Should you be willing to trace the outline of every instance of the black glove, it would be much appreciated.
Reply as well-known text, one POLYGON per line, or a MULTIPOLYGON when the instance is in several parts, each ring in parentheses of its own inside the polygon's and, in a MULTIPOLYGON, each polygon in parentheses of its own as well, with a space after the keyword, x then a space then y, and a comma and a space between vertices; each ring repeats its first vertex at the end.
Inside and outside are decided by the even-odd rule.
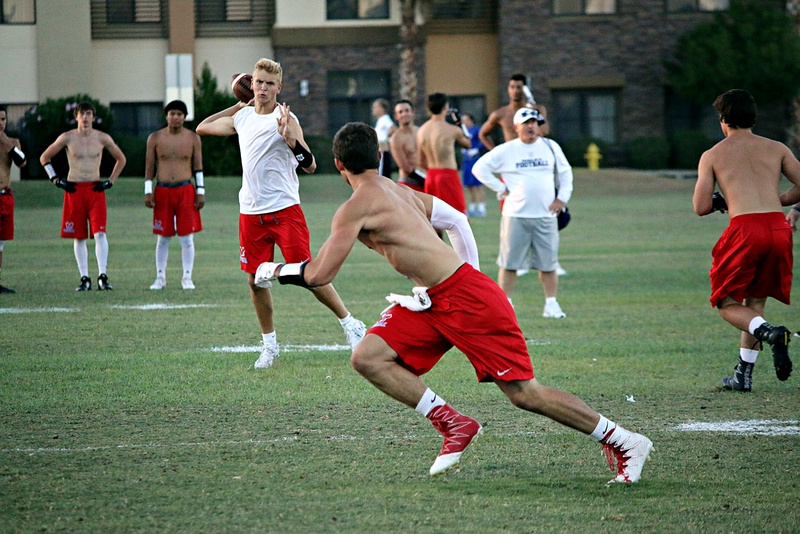
POLYGON ((111 188, 113 186, 113 182, 109 180, 101 180, 96 183, 92 186, 93 191, 100 192, 104 191, 111 188))
POLYGON ((711 213, 718 211, 722 213, 726 213, 728 209, 727 203, 721 193, 715 192, 712 196, 712 206, 711 213))
POLYGON ((449 113, 450 111, 450 118, 453 122, 455 125, 459 126, 461 123, 461 118, 459 110, 456 108, 450 108, 449 113))
POLYGON ((74 192, 78 189, 75 184, 63 178, 57 178, 52 181, 56 187, 63 189, 65 192, 70 193, 74 192))

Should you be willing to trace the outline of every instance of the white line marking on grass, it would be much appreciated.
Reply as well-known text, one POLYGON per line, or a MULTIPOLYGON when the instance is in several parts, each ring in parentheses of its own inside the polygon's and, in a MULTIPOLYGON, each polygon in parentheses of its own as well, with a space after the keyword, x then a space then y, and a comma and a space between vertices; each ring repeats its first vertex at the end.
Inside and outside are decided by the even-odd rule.
POLYGON ((0 314, 18 314, 25 313, 58 312, 70 313, 79 311, 79 308, 53 307, 47 308, 0 308, 0 314))
MULTIPOLYGON (((322 351, 334 351, 351 350, 349 345, 301 345, 281 344, 280 349, 284 352, 299 352, 322 351)), ((209 350, 213 352, 234 353, 257 353, 261 351, 261 346, 256 345, 254 346, 239 346, 213 347, 209 350)))
POLYGON ((800 435, 800 427, 797 420, 780 421, 778 420, 748 420, 746 421, 695 422, 678 425, 677 429, 682 431, 697 432, 720 432, 738 434, 772 436, 793 436, 800 435))
POLYGON ((131 310, 144 310, 142 311, 159 310, 188 309, 193 308, 202 308, 217 307, 217 305, 211 304, 148 304, 144 305, 112 305, 108 307, 112 309, 131 310))

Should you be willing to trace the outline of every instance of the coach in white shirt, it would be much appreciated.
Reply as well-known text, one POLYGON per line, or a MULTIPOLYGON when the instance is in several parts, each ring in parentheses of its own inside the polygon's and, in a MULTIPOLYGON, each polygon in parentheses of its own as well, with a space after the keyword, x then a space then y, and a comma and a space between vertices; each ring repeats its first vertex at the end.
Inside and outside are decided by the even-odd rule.
POLYGON ((553 141, 541 136, 539 126, 544 120, 537 110, 522 107, 515 114, 512 122, 519 137, 498 146, 480 158, 473 167, 473 175, 488 187, 498 193, 498 198, 505 200, 502 211, 500 238, 500 250, 497 262, 499 268, 498 283, 511 301, 518 270, 527 269, 529 265, 538 270, 545 296, 544 317, 553 318, 567 317, 557 302, 558 278, 557 274, 559 238, 557 216, 570 199, 573 189, 573 176, 571 167, 559 145, 553 141), (558 193, 556 196, 556 174, 558 182, 558 193))

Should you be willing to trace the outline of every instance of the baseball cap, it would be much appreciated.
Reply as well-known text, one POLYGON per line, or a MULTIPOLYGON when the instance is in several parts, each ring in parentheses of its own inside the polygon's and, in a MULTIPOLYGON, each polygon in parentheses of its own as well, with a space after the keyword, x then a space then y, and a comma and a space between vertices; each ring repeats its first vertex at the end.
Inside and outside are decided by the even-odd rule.
POLYGON ((534 109, 525 107, 517 110, 513 118, 513 124, 516 125, 524 123, 530 120, 536 120, 538 124, 542 124, 546 121, 542 116, 539 111, 534 109))

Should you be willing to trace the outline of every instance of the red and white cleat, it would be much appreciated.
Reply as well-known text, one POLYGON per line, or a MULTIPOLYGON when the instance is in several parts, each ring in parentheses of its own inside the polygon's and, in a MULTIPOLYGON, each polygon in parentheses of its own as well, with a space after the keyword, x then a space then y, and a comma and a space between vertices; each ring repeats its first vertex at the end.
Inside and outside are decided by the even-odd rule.
POLYGON ((447 404, 436 408, 429 416, 433 425, 445 438, 441 451, 430 469, 430 475, 435 476, 443 474, 460 463, 460 459, 466 448, 478 438, 482 432, 482 427, 476 420, 461 414, 447 404))
POLYGON ((653 447, 653 443, 646 437, 640 434, 630 432, 618 426, 606 434, 601 443, 611 470, 617 473, 616 477, 608 482, 609 484, 618 482, 627 483, 634 483, 639 480, 645 463, 653 447))

